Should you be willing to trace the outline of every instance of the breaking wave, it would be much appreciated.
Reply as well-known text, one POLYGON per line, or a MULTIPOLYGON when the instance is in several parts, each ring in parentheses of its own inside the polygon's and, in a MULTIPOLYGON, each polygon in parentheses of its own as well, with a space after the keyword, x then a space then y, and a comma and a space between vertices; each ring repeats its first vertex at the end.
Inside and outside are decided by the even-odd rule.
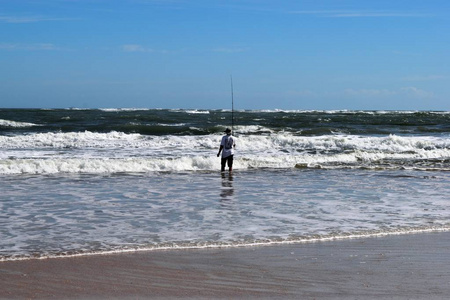
POLYGON ((21 128, 37 126, 41 126, 40 125, 26 122, 20 122, 8 120, 0 119, 0 127, 8 127, 21 128))
MULTIPOLYGON (((0 174, 94 173, 112 173, 129 172, 134 173, 166 171, 170 172, 187 171, 208 171, 217 169, 218 160, 216 156, 221 135, 189 136, 148 136, 118 132, 100 133, 86 131, 65 133, 42 133, 12 136, 0 136, 0 174)), ((443 137, 423 137, 419 136, 409 137, 392 135, 383 137, 346 135, 298 136, 289 133, 269 134, 263 135, 242 135, 237 138, 235 169, 276 168, 328 168, 411 169, 448 171, 450 167, 450 140, 443 137)), ((258 129, 248 128, 253 131, 258 129)))

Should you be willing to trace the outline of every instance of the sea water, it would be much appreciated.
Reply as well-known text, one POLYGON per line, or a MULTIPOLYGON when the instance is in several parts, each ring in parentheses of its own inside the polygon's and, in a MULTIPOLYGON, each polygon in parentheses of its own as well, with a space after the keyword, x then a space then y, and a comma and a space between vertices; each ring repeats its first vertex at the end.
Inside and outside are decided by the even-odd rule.
POLYGON ((450 229, 450 206, 448 202, 450 189, 450 112, 336 111, 235 111, 234 129, 237 141, 234 172, 220 173, 220 159, 216 157, 223 130, 230 125, 231 112, 222 110, 80 109, 52 110, 22 110, 2 109, 0 116, 0 260, 40 258, 143 250, 212 247, 230 247, 298 242, 450 229))

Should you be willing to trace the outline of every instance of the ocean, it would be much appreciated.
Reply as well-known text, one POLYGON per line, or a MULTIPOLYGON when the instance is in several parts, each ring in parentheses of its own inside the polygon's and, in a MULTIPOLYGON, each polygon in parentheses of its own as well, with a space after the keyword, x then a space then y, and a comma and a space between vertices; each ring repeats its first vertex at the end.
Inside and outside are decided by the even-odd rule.
POLYGON ((99 254, 120 252, 220 247, 235 247, 320 241, 371 236, 450 230, 450 112, 416 111, 284 111, 280 110, 234 111, 234 133, 236 144, 233 173, 220 173, 220 159, 216 156, 224 129, 231 126, 231 110, 111 109, 0 109, 0 261, 99 254))

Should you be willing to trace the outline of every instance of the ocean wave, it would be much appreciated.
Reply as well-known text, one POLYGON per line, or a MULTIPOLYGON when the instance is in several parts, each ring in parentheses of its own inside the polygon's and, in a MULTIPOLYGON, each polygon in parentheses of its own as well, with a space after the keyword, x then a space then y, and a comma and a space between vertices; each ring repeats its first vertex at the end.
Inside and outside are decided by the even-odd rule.
POLYGON ((403 115, 416 114, 431 114, 446 115, 450 114, 450 111, 432 111, 410 110, 348 110, 344 109, 338 110, 299 110, 277 109, 261 109, 263 110, 258 110, 244 111, 250 113, 283 113, 306 114, 316 114, 314 113, 323 114, 347 114, 378 115, 393 114, 391 115, 399 114, 403 115))
POLYGON ((91 158, 85 159, 81 158, 53 159, 16 159, 0 160, 0 174, 6 175, 17 174, 41 174, 74 173, 104 174, 123 173, 136 173, 159 172, 171 172, 192 171, 213 170, 217 169, 217 160, 212 157, 190 157, 168 158, 131 158, 127 159, 97 158, 91 158))
MULTIPOLYGON (((430 114, 450 114, 450 111, 428 110, 353 110, 347 109, 325 110, 303 109, 305 110, 289 109, 256 109, 252 110, 242 109, 234 109, 234 112, 249 113, 302 113, 306 114, 313 113, 338 114, 346 113, 347 114, 415 114, 419 113, 430 114)), ((165 110, 173 112, 203 113, 218 112, 231 112, 231 109, 199 109, 201 108, 194 109, 180 108, 174 109, 135 107, 119 107, 91 108, 72 107, 61 109, 53 108, 42 108, 38 110, 47 111, 70 110, 95 111, 97 110, 110 112, 133 111, 163 111, 165 110)))
MULTIPOLYGON (((219 169, 220 161, 213 155, 208 156, 144 158, 42 158, 16 159, 0 159, 0 174, 4 175, 21 174, 55 174, 59 173, 74 174, 105 174, 124 173, 177 172, 214 171, 219 169)), ((450 171, 450 159, 445 160, 427 159, 417 159, 416 156, 371 154, 347 154, 308 156, 257 156, 235 157, 234 170, 271 169, 340 169, 397 170, 406 169, 428 171, 450 171)))
POLYGON ((177 113, 197 114, 209 114, 212 112, 219 111, 217 110, 199 109, 182 109, 178 108, 180 109, 167 109, 167 111, 177 113))
POLYGON ((185 110, 186 113, 191 114, 210 114, 210 111, 206 110, 185 110))
MULTIPOLYGON (((182 171, 217 170, 217 153, 221 135, 189 136, 146 136, 138 134, 128 134, 120 132, 97 133, 96 132, 42 133, 13 136, 0 136, 0 174, 92 173, 142 172, 165 171, 175 172, 182 171)), ((236 138, 236 150, 235 169, 274 168, 348 168, 393 169, 403 168, 448 170, 450 166, 450 139, 442 137, 411 137, 397 136, 371 137, 348 135, 306 136, 298 136, 287 133, 274 134, 262 127, 254 128, 250 126, 247 130, 256 131, 267 130, 266 135, 246 135, 236 138)))
POLYGON ((9 127, 22 128, 27 127, 40 126, 40 125, 32 123, 26 122, 20 122, 8 120, 0 119, 0 127, 9 127))
POLYGON ((108 112, 124 112, 131 111, 129 112, 138 111, 148 111, 151 109, 147 108, 98 108, 98 110, 108 112))
POLYGON ((5 148, 10 149, 17 148, 21 149, 26 148, 30 149, 37 148, 66 148, 89 147, 96 147, 101 148, 119 146, 123 144, 118 142, 127 141, 131 143, 134 141, 141 139, 142 136, 138 134, 128 134, 114 131, 107 133, 98 133, 86 131, 84 132, 73 132, 65 133, 59 132, 55 133, 51 132, 11 136, 0 136, 0 148, 5 148))
MULTIPOLYGON (((274 132, 270 129, 262 126, 254 125, 250 126, 239 126, 235 129, 240 134, 237 138, 240 150, 254 150, 264 152, 275 150, 279 150, 286 153, 304 151, 346 151, 350 150, 381 151, 396 153, 402 153, 410 151, 439 149, 450 150, 450 139, 445 137, 399 136, 395 135, 372 137, 353 135, 336 134, 317 136, 305 136, 295 135, 289 132, 274 132), (255 132, 259 134, 248 134, 255 132)), ((85 147, 89 148, 126 147, 137 148, 142 147, 146 148, 155 146, 172 148, 174 145, 183 146, 187 149, 192 149, 196 143, 209 147, 215 147, 222 134, 214 134, 198 136, 181 136, 177 135, 149 136, 136 133, 127 133, 114 131, 103 133, 85 131, 83 132, 70 132, 66 133, 60 132, 55 133, 51 132, 11 136, 0 136, 0 148, 8 149, 19 148, 41 148, 45 147, 60 148, 85 147)), ((164 126, 183 126, 179 124, 164 124, 164 126)))

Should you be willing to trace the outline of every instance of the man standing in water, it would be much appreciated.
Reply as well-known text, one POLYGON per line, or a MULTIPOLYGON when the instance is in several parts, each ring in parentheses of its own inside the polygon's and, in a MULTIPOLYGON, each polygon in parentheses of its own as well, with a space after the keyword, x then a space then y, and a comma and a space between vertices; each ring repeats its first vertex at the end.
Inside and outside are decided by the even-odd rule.
POLYGON ((233 159, 235 143, 234 137, 231 135, 231 131, 228 127, 225 131, 226 135, 222 137, 222 138, 219 150, 217 157, 219 157, 221 152, 222 152, 221 165, 221 171, 224 172, 226 163, 227 163, 229 168, 229 172, 232 172, 233 159))

